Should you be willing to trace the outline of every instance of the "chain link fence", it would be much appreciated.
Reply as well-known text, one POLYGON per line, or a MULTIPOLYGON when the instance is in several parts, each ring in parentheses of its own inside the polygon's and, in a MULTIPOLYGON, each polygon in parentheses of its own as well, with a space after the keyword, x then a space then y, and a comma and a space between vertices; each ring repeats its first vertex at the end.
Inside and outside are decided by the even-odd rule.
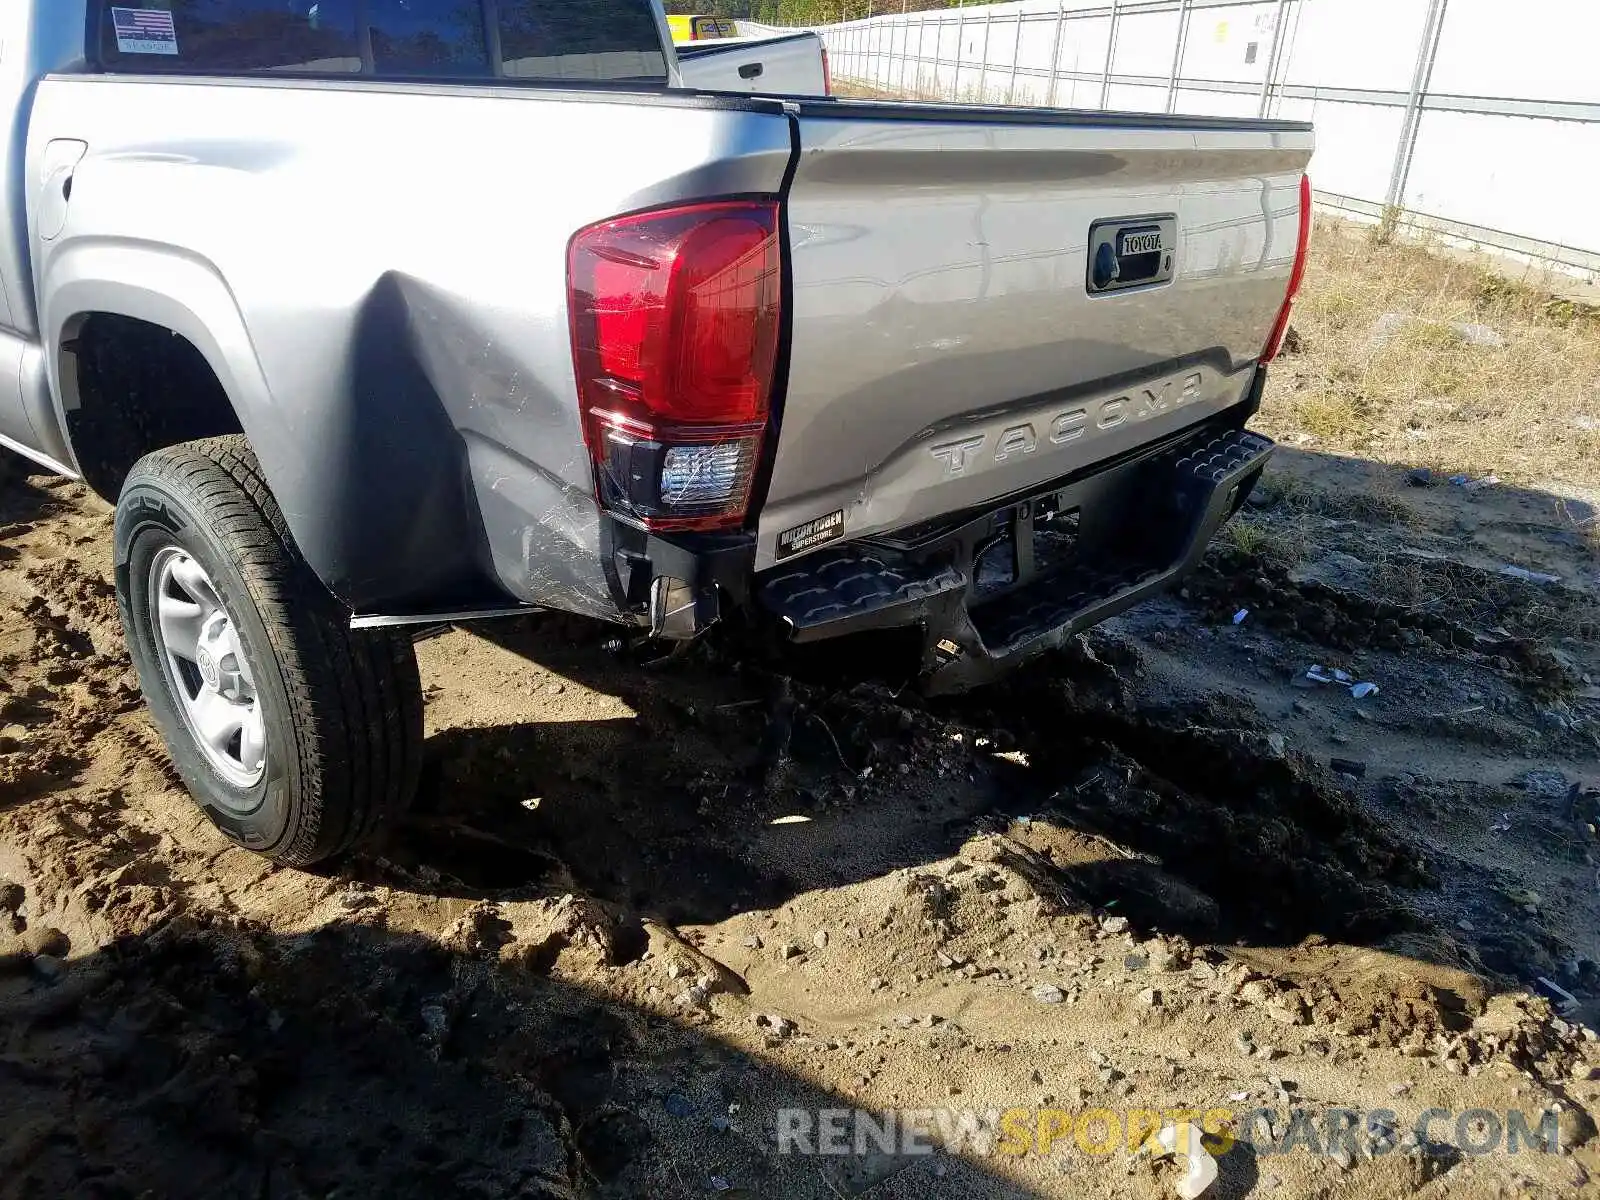
POLYGON ((1600 81, 1591 48, 1600 43, 1600 3, 1552 0, 1049 0, 903 13, 883 14, 817 28, 829 50, 835 81, 875 94, 921 100, 1310 119, 1318 126, 1318 152, 1312 168, 1320 202, 1368 219, 1401 222, 1600 281, 1600 81))

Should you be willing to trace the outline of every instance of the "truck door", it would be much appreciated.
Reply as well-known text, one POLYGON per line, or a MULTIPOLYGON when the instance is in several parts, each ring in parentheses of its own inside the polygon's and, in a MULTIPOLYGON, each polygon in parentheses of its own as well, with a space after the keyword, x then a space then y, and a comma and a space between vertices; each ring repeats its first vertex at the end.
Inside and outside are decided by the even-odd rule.
MULTIPOLYGON (((37 237, 47 242, 59 235, 65 224, 73 171, 87 150, 86 142, 60 138, 46 144, 39 166, 38 178, 30 181, 31 186, 0 199, 0 227, 12 232, 0 255, 0 375, 0 435, 14 447, 65 465, 69 460, 66 441, 50 393, 44 349, 39 340, 33 308, 32 284, 28 246, 28 207, 34 212, 37 237)), ((5 154, 19 164, 26 152, 19 133, 5 154)))

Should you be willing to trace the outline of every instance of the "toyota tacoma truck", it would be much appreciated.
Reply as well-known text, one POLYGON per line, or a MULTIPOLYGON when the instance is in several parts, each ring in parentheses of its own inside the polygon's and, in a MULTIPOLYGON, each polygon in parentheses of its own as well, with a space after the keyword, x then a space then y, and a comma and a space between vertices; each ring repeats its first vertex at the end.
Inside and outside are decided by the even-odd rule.
POLYGON ((0 444, 85 483, 115 507, 114 575, 127 640, 145 696, 183 781, 225 835, 282 863, 311 864, 349 847, 406 804, 418 780, 424 727, 413 628, 556 609, 680 643, 733 614, 798 643, 891 629, 920 641, 922 681, 931 692, 979 685, 1181 577, 1252 487, 1272 447, 1246 427, 1285 332, 1309 237, 1311 127, 1292 122, 829 100, 705 90, 684 80, 659 3, 617 0, 16 0, 0 13, 0 87, 12 115, 0 140, 0 444))

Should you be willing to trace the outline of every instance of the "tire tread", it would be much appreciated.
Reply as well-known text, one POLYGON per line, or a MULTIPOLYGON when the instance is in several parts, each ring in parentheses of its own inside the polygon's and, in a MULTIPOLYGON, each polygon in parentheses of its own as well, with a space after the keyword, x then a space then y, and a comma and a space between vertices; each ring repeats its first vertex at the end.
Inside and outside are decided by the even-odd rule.
POLYGON ((281 844, 264 851, 274 860, 303 867, 336 855, 363 840, 410 803, 421 771, 422 693, 410 638, 389 630, 351 630, 348 611, 331 596, 301 555, 251 449, 242 435, 230 435, 168 447, 142 458, 129 478, 154 475, 164 487, 181 489, 205 517, 215 539, 230 550, 266 630, 289 703, 301 792, 281 844))

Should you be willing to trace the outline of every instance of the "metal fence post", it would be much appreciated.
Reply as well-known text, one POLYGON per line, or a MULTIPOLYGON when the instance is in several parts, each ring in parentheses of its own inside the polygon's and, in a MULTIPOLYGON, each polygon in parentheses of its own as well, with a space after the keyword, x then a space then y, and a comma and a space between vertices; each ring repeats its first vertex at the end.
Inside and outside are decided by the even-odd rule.
POLYGON ((1402 206, 1419 130, 1422 107, 1435 65, 1448 0, 1431 0, 1428 12, 1393 169, 1386 204, 1390 208, 1402 206))
MULTIPOLYGON (((933 22, 935 32, 931 60, 932 69, 930 94, 941 99, 945 95, 942 81, 944 28, 947 23, 941 11, 933 22)), ((929 65, 925 58, 924 66, 929 65)))
POLYGON ((1013 52, 1013 60, 1008 87, 1006 104, 1014 104, 1015 89, 1020 61, 1020 54, 1023 23, 1023 15, 1020 9, 1016 15, 1016 22, 1013 52))
POLYGON ((887 50, 885 58, 885 80, 886 88, 893 90, 895 86, 895 68, 897 60, 895 49, 898 24, 891 19, 888 28, 888 37, 887 50))
POLYGON ((984 33, 982 47, 982 58, 980 66, 980 75, 978 87, 978 103, 986 103, 986 80, 992 23, 992 14, 993 10, 992 5, 985 8, 984 33))
POLYGON ((1111 82, 1115 54, 1120 11, 1119 0, 1112 0, 1108 38, 1108 44, 1099 107, 1103 110, 1108 107, 1111 82))
POLYGON ((1166 100, 1166 110, 1169 114, 1174 111, 1182 66, 1186 51, 1186 45, 1192 11, 1190 6, 1191 0, 1179 0, 1179 24, 1173 61, 1166 100))
POLYGON ((1057 18, 1052 51, 1049 66, 1049 77, 1047 86, 1046 107, 1055 107, 1059 69, 1059 56, 1063 38, 1065 15, 1064 10, 1065 0, 1058 0, 1057 18))
POLYGON ((1280 54, 1285 46, 1284 33, 1289 0, 1279 0, 1279 4, 1260 97, 1258 116, 1265 117, 1269 110, 1273 88, 1279 67, 1280 54))
POLYGON ((957 44, 955 52, 955 66, 950 99, 956 102, 960 102, 959 81, 963 58, 965 21, 964 3, 958 9, 958 21, 957 44))
POLYGON ((897 24, 892 17, 888 20, 886 48, 884 54, 884 73, 885 88, 892 91, 894 87, 895 66, 897 61, 895 52, 897 24))
POLYGON ((906 71, 909 60, 909 45, 910 25, 908 17, 904 15, 904 8, 901 23, 903 29, 901 41, 900 74, 899 90, 903 95, 905 91, 905 83, 906 71))
POLYGON ((879 81, 882 89, 886 92, 892 91, 894 66, 894 24, 892 18, 887 16, 881 19, 877 30, 878 64, 875 76, 879 81))
POLYGON ((917 23, 917 48, 914 66, 913 91, 916 98, 920 98, 922 93, 923 61, 926 22, 925 17, 919 15, 919 19, 917 23))

